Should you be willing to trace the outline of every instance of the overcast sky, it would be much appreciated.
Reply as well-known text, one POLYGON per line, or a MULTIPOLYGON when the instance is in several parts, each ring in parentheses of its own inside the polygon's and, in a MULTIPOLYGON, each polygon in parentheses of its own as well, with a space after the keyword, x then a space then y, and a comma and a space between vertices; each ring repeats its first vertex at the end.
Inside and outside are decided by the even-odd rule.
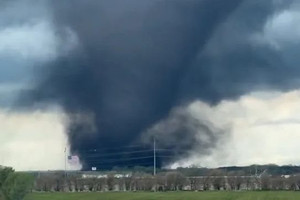
MULTIPOLYGON (((59 105, 51 106, 44 109, 33 109, 23 110, 13 109, 12 106, 21 91, 33 87, 34 77, 34 69, 43 67, 48 63, 76 48, 80 45, 75 32, 67 26, 63 31, 67 37, 63 39, 54 26, 54 18, 47 1, 30 1, 15 0, 0 2, 0 164, 14 167, 17 170, 35 170, 64 169, 65 146, 69 148, 68 139, 65 133, 66 115, 59 105)), ((178 161, 173 166, 188 166, 194 164, 211 167, 234 165, 265 164, 273 163, 282 165, 287 164, 300 165, 300 152, 299 148, 300 134, 300 85, 286 90, 268 89, 264 87, 256 88, 235 98, 222 100, 214 104, 210 104, 201 99, 197 99, 185 106, 179 106, 198 120, 208 122, 218 128, 229 132, 218 143, 217 147, 210 150, 209 154, 202 155, 197 152, 197 147, 193 150, 188 158, 178 161)), ((300 7, 296 2, 272 16, 264 23, 263 31, 257 31, 247 38, 255 45, 262 44, 280 53, 287 63, 299 68, 300 34, 300 7)), ((213 40, 205 47, 211 55, 217 55, 219 50, 213 40)), ((226 38, 218 44, 226 46, 226 38)), ((67 166, 73 169, 77 169, 81 166, 67 166)), ((201 130, 198 134, 201 138, 201 130)), ((293 83, 299 81, 295 79, 293 83)))
MULTIPOLYGON (((60 41, 52 26, 52 21, 46 1, 20 1, 5 1, 0 3, 0 129, 1 127, 0 140, 1 145, 0 152, 0 164, 13 167, 17 170, 45 170, 64 169, 65 164, 65 147, 67 151, 66 155, 70 155, 69 150, 68 139, 64 132, 64 116, 63 112, 56 108, 46 109, 42 110, 20 111, 11 108, 21 91, 32 87, 33 78, 33 68, 40 67, 45 63, 55 59, 63 50, 59 46, 63 44, 68 47, 68 41, 60 41)), ((81 166, 67 165, 68 169, 77 169, 81 166)))

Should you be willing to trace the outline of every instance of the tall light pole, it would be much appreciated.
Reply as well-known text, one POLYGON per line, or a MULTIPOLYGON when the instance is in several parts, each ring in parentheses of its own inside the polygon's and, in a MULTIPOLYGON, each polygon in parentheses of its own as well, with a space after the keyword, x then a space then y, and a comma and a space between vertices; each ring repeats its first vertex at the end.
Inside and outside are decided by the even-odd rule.
POLYGON ((67 174, 66 169, 66 167, 67 163, 66 165, 67 159, 67 155, 66 148, 65 146, 64 153, 64 165, 65 177, 66 179, 66 172, 67 174))
POLYGON ((156 145, 155 136, 153 139, 153 160, 154 158, 153 163, 153 174, 155 177, 156 173, 156 145))

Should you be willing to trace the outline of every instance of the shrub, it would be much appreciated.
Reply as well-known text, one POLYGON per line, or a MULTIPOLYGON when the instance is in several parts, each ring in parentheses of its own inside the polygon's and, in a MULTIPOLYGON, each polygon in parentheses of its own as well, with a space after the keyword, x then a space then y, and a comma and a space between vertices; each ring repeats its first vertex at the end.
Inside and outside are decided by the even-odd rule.
POLYGON ((5 198, 5 200, 22 200, 29 191, 31 189, 33 181, 33 177, 28 174, 22 173, 10 173, 4 182, 2 186, 2 191, 3 195, 5 198))

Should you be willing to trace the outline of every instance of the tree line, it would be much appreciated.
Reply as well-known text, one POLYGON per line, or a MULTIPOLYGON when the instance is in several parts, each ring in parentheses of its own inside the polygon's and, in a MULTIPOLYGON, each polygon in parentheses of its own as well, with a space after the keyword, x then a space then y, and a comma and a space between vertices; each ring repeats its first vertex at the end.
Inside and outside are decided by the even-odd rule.
POLYGON ((193 191, 220 190, 300 190, 300 174, 290 175, 291 176, 270 175, 266 173, 258 175, 246 175, 242 172, 225 172, 224 170, 216 169, 210 171, 210 173, 204 176, 187 176, 179 171, 160 172, 155 176, 147 173, 141 172, 122 174, 111 172, 105 174, 97 173, 85 174, 84 172, 70 173, 66 175, 62 172, 58 172, 37 174, 35 180, 33 187, 34 191, 74 192, 93 191, 168 191, 189 190, 193 191))

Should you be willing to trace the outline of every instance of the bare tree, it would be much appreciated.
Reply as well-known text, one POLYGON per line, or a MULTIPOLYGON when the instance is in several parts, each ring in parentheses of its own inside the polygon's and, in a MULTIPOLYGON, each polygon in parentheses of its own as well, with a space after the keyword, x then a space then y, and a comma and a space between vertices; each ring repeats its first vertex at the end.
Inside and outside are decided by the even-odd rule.
POLYGON ((108 190, 111 191, 114 189, 115 181, 115 179, 114 174, 111 173, 107 175, 107 180, 106 178, 108 190))
POLYGON ((270 190, 271 188, 271 179, 269 175, 267 174, 263 174, 263 176, 262 174, 260 178, 261 188, 263 190, 270 190))
POLYGON ((253 177, 251 176, 244 176, 243 179, 244 185, 245 183, 245 188, 246 190, 250 190, 254 189, 253 177))
POLYGON ((126 191, 125 187, 125 183, 123 178, 121 177, 117 177, 119 178, 115 178, 115 185, 119 186, 118 187, 118 190, 121 191, 126 191))
POLYGON ((88 191, 95 191, 97 187, 96 184, 97 186, 97 179, 95 178, 88 178, 84 179, 84 184, 86 188, 87 186, 88 191))
POLYGON ((287 182, 288 182, 288 186, 290 190, 299 190, 300 186, 300 175, 298 174, 290 176, 287 182))
POLYGON ((237 171, 233 172, 229 172, 227 176, 227 182, 231 190, 240 190, 243 183, 246 183, 246 178, 245 180, 244 172, 242 171, 237 171))
POLYGON ((212 179, 210 175, 208 175, 204 177, 200 180, 202 180, 203 190, 204 190, 207 191, 205 190, 210 190, 212 183, 212 179))
POLYGON ((85 182, 83 178, 78 178, 77 181, 78 190, 76 191, 84 191, 85 189, 85 182))
POLYGON ((153 176, 152 176, 148 174, 146 174, 143 178, 143 186, 145 191, 151 191, 155 186, 156 182, 153 176))
POLYGON ((48 175, 39 175, 36 180, 35 182, 35 186, 37 191, 43 191, 47 192, 52 190, 54 186, 53 186, 55 182, 54 178, 52 176, 48 175))
POLYGON ((62 173, 57 173, 53 175, 54 179, 54 190, 58 192, 60 191, 64 191, 65 181, 65 175, 62 173))
POLYGON ((132 176, 128 176, 130 177, 124 177, 122 178, 125 186, 125 190, 127 191, 131 191, 132 190, 131 185, 132 187, 132 176))
POLYGON ((261 178, 257 176, 252 176, 252 181, 251 179, 252 183, 251 181, 252 188, 250 189, 255 190, 261 189, 261 178))
POLYGON ((271 178, 271 189, 274 190, 282 190, 286 189, 286 182, 285 184, 286 179, 284 177, 280 176, 275 176, 271 178))
POLYGON ((225 189, 226 185, 224 184, 226 183, 225 180, 225 173, 221 170, 214 170, 210 173, 211 181, 211 182, 215 190, 218 190, 225 189))
POLYGON ((192 192, 193 191, 201 190, 201 177, 190 177, 189 180, 192 192))
POLYGON ((158 191, 165 191, 167 186, 166 185, 166 176, 164 174, 160 173, 155 176, 155 177, 158 191))
POLYGON ((232 175, 229 175, 227 178, 227 182, 231 190, 236 190, 237 189, 237 185, 236 187, 237 184, 236 181, 237 177, 232 175))
POLYGON ((70 191, 76 190, 75 189, 75 182, 77 181, 73 181, 77 178, 75 176, 71 175, 70 174, 67 178, 66 182, 67 186, 67 190, 70 191))
POLYGON ((178 172, 167 172, 165 176, 166 176, 166 185, 168 190, 173 190, 171 191, 178 190, 182 190, 183 187, 187 180, 185 176, 182 173, 178 172))
POLYGON ((99 178, 97 179, 97 183, 96 187, 97 187, 96 191, 104 191, 106 186, 106 179, 104 178, 99 178))

